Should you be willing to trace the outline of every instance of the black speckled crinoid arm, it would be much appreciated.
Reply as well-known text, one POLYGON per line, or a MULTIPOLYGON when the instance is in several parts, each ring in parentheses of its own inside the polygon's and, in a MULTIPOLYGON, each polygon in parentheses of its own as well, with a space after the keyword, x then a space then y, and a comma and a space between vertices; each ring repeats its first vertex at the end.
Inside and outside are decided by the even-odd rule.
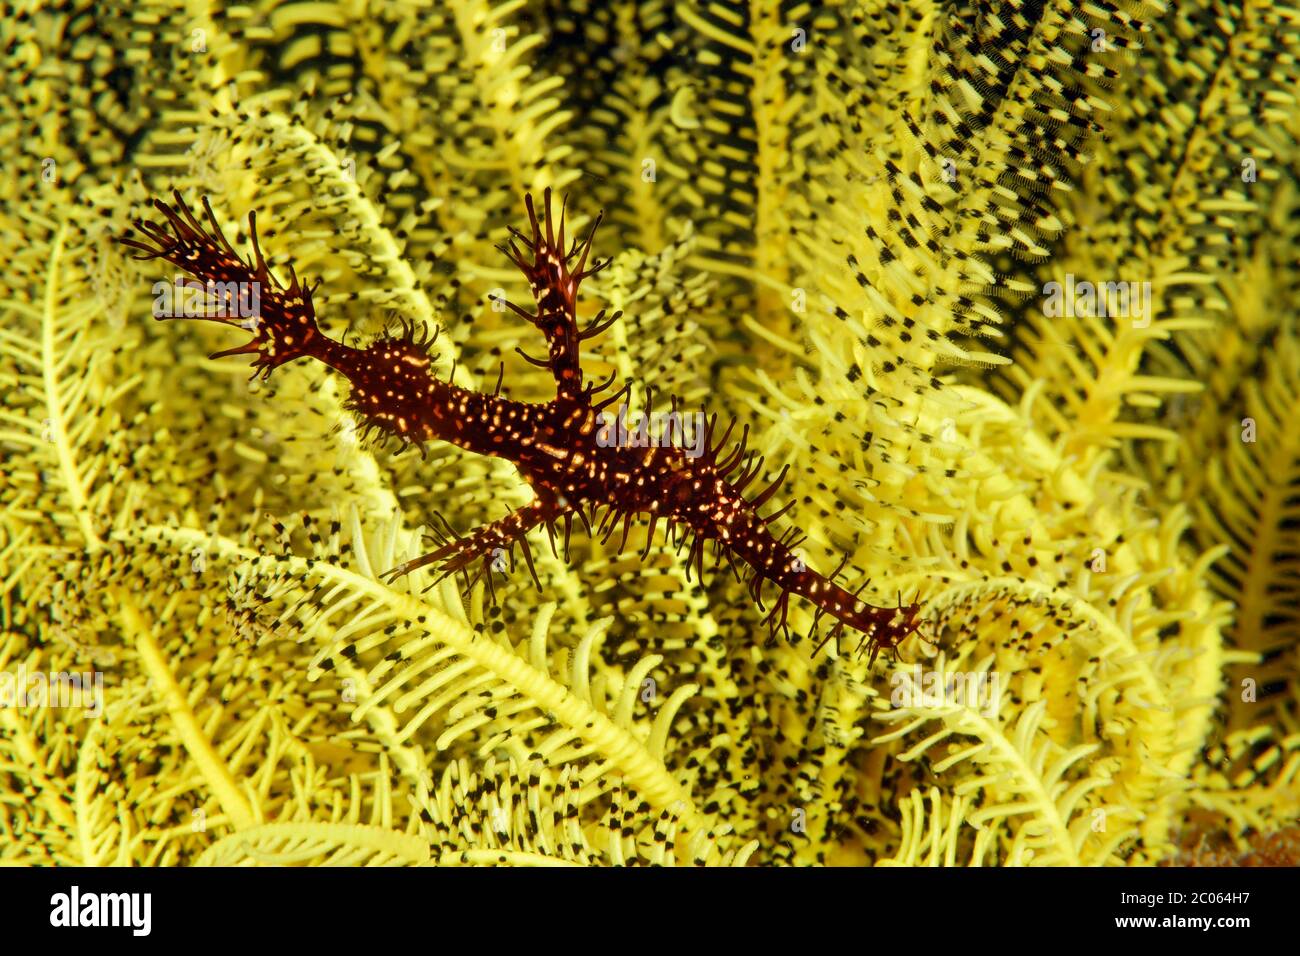
MULTIPOLYGON (((773 635, 789 633, 786 621, 790 594, 799 594, 835 622, 822 644, 851 628, 861 633, 873 660, 881 648, 893 648, 917 628, 918 604, 875 607, 828 578, 807 567, 792 550, 797 541, 776 538, 759 512, 784 482, 785 470, 771 484, 748 499, 744 491, 764 469, 762 460, 746 452, 747 429, 731 448, 732 425, 720 433, 716 415, 707 419, 701 453, 693 455, 678 442, 638 447, 598 440, 603 410, 627 396, 630 386, 595 402, 595 396, 610 386, 582 382, 580 342, 600 333, 620 316, 600 313, 584 331, 577 326, 577 298, 581 281, 608 265, 608 260, 587 265, 596 226, 565 250, 564 209, 553 227, 550 190, 545 192, 541 221, 531 196, 526 197, 531 234, 515 231, 503 251, 525 274, 535 303, 535 312, 507 303, 536 326, 546 338, 549 358, 529 360, 552 371, 557 395, 550 403, 523 403, 464 389, 434 378, 429 343, 405 325, 397 336, 383 335, 361 349, 328 338, 317 326, 309 288, 292 275, 287 288, 274 281, 259 248, 252 214, 253 256, 246 262, 228 245, 205 199, 206 229, 176 193, 174 208, 155 199, 165 223, 136 222, 147 239, 121 238, 141 259, 162 258, 203 281, 257 283, 260 306, 249 343, 215 355, 250 354, 264 374, 297 357, 315 358, 346 376, 352 387, 350 406, 368 429, 419 445, 435 439, 512 461, 536 494, 533 501, 496 522, 459 537, 445 520, 434 532, 438 548, 388 571, 391 580, 431 564, 444 576, 462 572, 468 588, 481 576, 492 586, 491 562, 518 544, 536 581, 526 533, 539 526, 547 527, 553 548, 561 521, 566 553, 574 516, 606 541, 623 521, 622 549, 634 516, 649 516, 649 541, 661 519, 679 548, 689 547, 687 565, 701 574, 704 548, 711 540, 726 557, 741 559, 751 570, 750 593, 761 608, 766 582, 778 589, 766 616, 773 635)), ((215 318, 238 326, 239 319, 215 318)))

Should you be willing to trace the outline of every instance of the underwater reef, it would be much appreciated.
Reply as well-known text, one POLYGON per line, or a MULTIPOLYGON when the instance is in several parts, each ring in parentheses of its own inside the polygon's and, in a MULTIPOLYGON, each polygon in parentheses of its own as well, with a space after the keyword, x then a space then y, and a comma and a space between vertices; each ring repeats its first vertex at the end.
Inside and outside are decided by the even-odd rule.
POLYGON ((188 4, 176 0, 0 2, 0 749, 0 863, 36 865, 1111 865, 1296 863, 1300 778, 1300 8, 1268 2, 1137 2, 362 0, 188 4), (178 285, 176 267, 120 244, 177 192, 196 211, 205 197, 233 249, 251 253, 250 211, 273 283, 309 282, 319 328, 334 339, 366 344, 399 328, 439 339, 430 354, 437 380, 530 403, 554 397, 552 373, 527 359, 546 343, 507 303, 529 301, 529 286, 498 247, 527 225, 524 195, 566 198, 572 237, 584 237, 603 209, 591 254, 612 262, 583 283, 578 319, 622 314, 582 347, 586 375, 627 387, 632 414, 695 411, 748 430, 758 487, 774 486, 768 522, 809 566, 884 608, 918 605, 919 628, 890 653, 866 654, 852 633, 819 645, 811 603, 792 599, 782 634, 723 556, 696 561, 642 517, 623 542, 575 527, 566 553, 532 530, 530 559, 488 567, 472 587, 423 567, 391 580, 383 573, 431 549, 429 534, 466 534, 528 505, 534 491, 510 462, 435 441, 420 449, 358 419, 347 381, 305 361, 253 378, 245 360, 208 357, 247 339, 215 322, 154 321, 178 285))

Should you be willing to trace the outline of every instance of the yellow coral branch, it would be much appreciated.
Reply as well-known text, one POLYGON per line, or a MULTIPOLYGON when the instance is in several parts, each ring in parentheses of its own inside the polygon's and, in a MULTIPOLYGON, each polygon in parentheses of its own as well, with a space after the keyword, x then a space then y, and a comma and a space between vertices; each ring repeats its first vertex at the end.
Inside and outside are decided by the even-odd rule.
POLYGON ((162 651, 131 597, 119 590, 117 594, 122 622, 127 633, 133 638, 146 674, 153 680, 155 689, 164 703, 185 748, 198 767, 224 811, 238 830, 244 830, 256 825, 256 816, 235 778, 204 733, 168 665, 162 651))

